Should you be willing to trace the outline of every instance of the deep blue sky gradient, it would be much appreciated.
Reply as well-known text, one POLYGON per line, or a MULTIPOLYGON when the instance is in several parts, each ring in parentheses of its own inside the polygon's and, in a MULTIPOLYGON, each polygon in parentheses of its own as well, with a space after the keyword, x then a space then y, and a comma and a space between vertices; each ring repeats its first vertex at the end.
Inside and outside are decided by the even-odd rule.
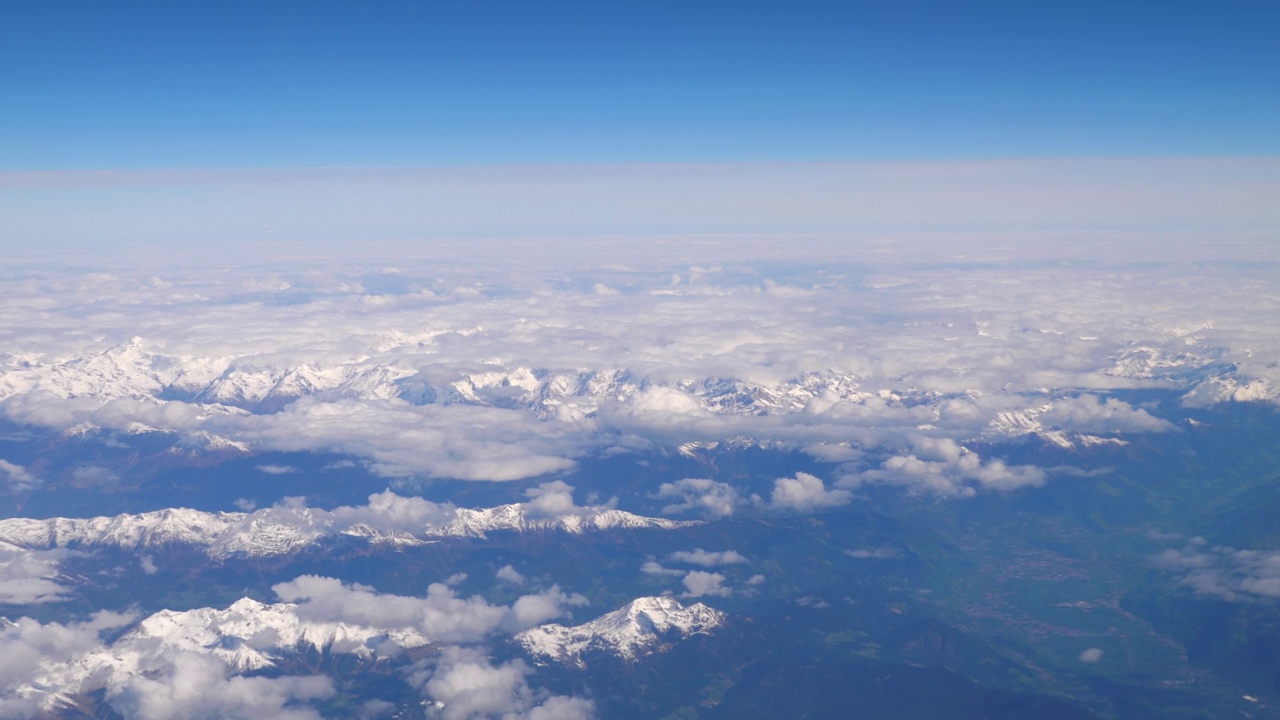
POLYGON ((14 2, 0 4, 0 170, 95 168, 223 168, 532 163, 681 162, 1109 156, 1280 155, 1280 3, 1148 2, 870 3, 738 2, 548 3, 14 2))

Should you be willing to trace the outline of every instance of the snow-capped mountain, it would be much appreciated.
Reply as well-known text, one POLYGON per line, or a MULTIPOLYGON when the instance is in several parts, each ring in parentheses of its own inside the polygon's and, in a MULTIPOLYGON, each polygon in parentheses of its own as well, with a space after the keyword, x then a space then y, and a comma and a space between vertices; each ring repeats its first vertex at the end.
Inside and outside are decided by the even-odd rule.
MULTIPOLYGON (((545 418, 590 415, 604 402, 625 400, 638 391, 659 383, 618 368, 570 372, 516 366, 461 373, 455 378, 432 383, 423 379, 410 356, 358 357, 344 363, 324 365, 313 363, 280 366, 252 358, 221 358, 170 356, 145 350, 145 341, 136 337, 126 343, 77 358, 48 361, 32 358, 0 368, 0 398, 40 391, 64 398, 171 400, 259 412, 274 412, 302 397, 374 399, 401 399, 414 404, 463 404, 525 409, 545 418)), ((850 374, 813 373, 777 384, 762 384, 727 378, 690 379, 673 384, 682 392, 698 399, 708 411, 730 414, 756 414, 801 409, 816 398, 851 399, 869 397, 850 374)))
MULTIPOLYGON (((428 645, 433 641, 413 627, 378 627, 342 622, 328 622, 302 618, 295 603, 266 604, 245 597, 224 610, 204 607, 182 612, 163 610, 146 618, 110 644, 100 644, 68 659, 42 659, 31 681, 13 691, 14 696, 36 698, 46 710, 71 703, 73 697, 98 690, 119 688, 134 677, 160 673, 185 652, 214 658, 234 674, 256 671, 275 666, 284 655, 309 648, 370 658, 391 647, 409 649, 428 645)), ((18 628, 13 622, 0 617, 0 633, 18 628)))
MULTIPOLYGON (((683 451, 698 443, 723 442, 725 446, 828 443, 858 442, 867 450, 884 437, 916 432, 950 436, 958 442, 1035 435, 1046 443, 1068 449, 1124 445, 1123 432, 1160 431, 1153 423, 1101 427, 1090 413, 1057 412, 1056 403, 1084 392, 1079 386, 994 389, 988 377, 970 387, 913 379, 913 375, 863 376, 831 369, 810 371, 781 379, 747 379, 729 376, 649 375, 622 367, 550 368, 497 359, 435 364, 434 350, 386 336, 369 348, 382 354, 329 355, 306 363, 271 354, 205 358, 156 352, 138 338, 102 351, 68 359, 27 354, 10 356, 0 369, 0 410, 21 423, 52 424, 67 432, 171 432, 176 439, 174 452, 182 462, 209 462, 228 455, 282 449, 348 453, 373 461, 374 472, 482 479, 529 477, 565 467, 623 437, 683 451), (334 418, 358 411, 373 420, 393 418, 410 433, 420 420, 429 429, 412 436, 372 429, 351 435, 334 418), (516 433, 474 442, 455 418, 475 407, 503 410, 484 417, 484 427, 510 426, 516 433), (509 443, 527 456, 490 464, 486 444, 509 443), (1005 401, 1034 398, 1025 410, 1005 401), (299 424, 315 432, 299 433, 299 424)), ((1221 359, 1225 350, 1177 342, 1168 347, 1123 344, 1114 354, 1097 353, 1083 387, 1156 387, 1179 390, 1186 406, 1276 400, 1278 385, 1263 378, 1249 378, 1221 359)), ((962 378, 968 370, 947 367, 962 378)))
POLYGON ((39 549, 62 547, 87 548, 110 546, 130 550, 143 550, 179 545, 199 546, 212 558, 225 558, 233 555, 266 556, 289 554, 313 544, 330 532, 331 522, 323 511, 272 508, 250 513, 225 512, 212 513, 183 508, 177 508, 144 513, 82 519, 64 518, 37 519, 15 518, 0 520, 0 539, 21 547, 39 549))
MULTIPOLYGON (((204 607, 185 611, 162 610, 145 618, 111 642, 87 643, 71 656, 40 658, 22 685, 11 689, 11 696, 36 700, 46 711, 74 704, 76 697, 104 689, 110 694, 140 676, 162 675, 185 655, 213 658, 231 674, 250 673, 276 667, 286 656, 309 649, 370 659, 396 656, 400 650, 424 647, 438 642, 413 626, 367 624, 321 620, 308 616, 296 602, 264 603, 244 597, 225 609, 204 607)), ((606 652, 630 661, 659 650, 666 643, 711 632, 725 623, 727 615, 700 604, 685 607, 670 597, 644 597, 590 622, 571 628, 549 623, 517 634, 516 641, 534 657, 578 664, 584 652, 606 652)), ((23 632, 21 625, 0 617, 0 633, 23 632)))
POLYGON ((572 627, 555 624, 542 625, 517 634, 514 639, 532 656, 564 663, 581 665, 583 654, 599 652, 615 655, 627 661, 634 661, 642 656, 659 650, 667 642, 700 634, 708 634, 725 623, 728 615, 699 603, 685 607, 671 596, 637 598, 625 606, 584 624, 572 627))
POLYGON ((1168 379, 1193 377, 1198 379, 1206 374, 1205 370, 1224 369, 1220 360, 1221 350, 1202 349, 1198 352, 1176 352, 1153 347, 1135 346, 1115 355, 1113 366, 1104 370, 1105 374, 1123 377, 1149 379, 1155 378, 1168 379))
POLYGON ((435 537, 486 537, 487 533, 497 531, 562 531, 572 534, 617 529, 637 529, 641 528, 674 529, 697 523, 648 517, 606 507, 584 508, 585 512, 546 517, 530 511, 526 504, 510 504, 492 508, 476 509, 456 509, 454 519, 426 530, 425 535, 435 537))
POLYGON ((1094 447, 1122 447, 1130 444, 1124 439, 1067 431, 1045 424, 1040 418, 1054 408, 1051 402, 1023 410, 998 413, 995 419, 988 425, 987 435, 991 437, 1008 437, 1035 436, 1047 444, 1064 449, 1072 449, 1094 447))
POLYGON ((273 665, 282 653, 306 647, 322 650, 331 648, 344 653, 370 657, 376 653, 374 645, 390 640, 403 649, 425 646, 432 641, 412 627, 373 627, 344 623, 319 621, 301 618, 295 603, 263 603, 243 597, 224 610, 201 608, 180 612, 165 610, 151 615, 111 645, 116 654, 142 654, 130 651, 140 647, 153 646, 210 653, 237 673, 258 670, 273 665))
MULTIPOLYGON (((442 519, 438 524, 426 521, 417 530, 380 526, 377 513, 366 513, 370 519, 355 523, 347 519, 367 510, 368 506, 330 511, 292 505, 275 506, 251 512, 206 512, 182 508, 86 519, 60 518, 41 519, 15 518, 0 520, 0 541, 27 549, 116 547, 133 551, 183 545, 201 548, 210 558, 223 559, 234 556, 262 557, 288 555, 314 545, 328 537, 344 535, 382 544, 403 545, 423 544, 439 537, 485 538, 488 533, 548 531, 580 534, 585 532, 647 528, 673 529, 697 523, 646 517, 604 506, 578 507, 552 517, 537 513, 528 504, 518 503, 480 509, 467 509, 441 505, 437 508, 442 519)), ((378 497, 385 503, 403 499, 388 493, 378 497)))

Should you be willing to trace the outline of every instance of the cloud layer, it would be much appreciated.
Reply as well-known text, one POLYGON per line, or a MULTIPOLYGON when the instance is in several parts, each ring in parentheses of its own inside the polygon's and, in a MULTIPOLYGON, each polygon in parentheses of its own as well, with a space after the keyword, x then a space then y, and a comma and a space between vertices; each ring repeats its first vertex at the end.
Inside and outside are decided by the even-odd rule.
POLYGON ((323 675, 243 676, 243 672, 272 666, 279 656, 310 646, 329 652, 395 658, 404 647, 432 646, 436 651, 429 659, 403 669, 406 681, 423 692, 434 716, 450 720, 497 717, 535 719, 592 717, 593 705, 584 699, 554 695, 528 686, 529 669, 519 660, 492 666, 481 644, 496 633, 515 633, 558 618, 569 617, 568 607, 585 605, 585 599, 555 587, 522 596, 509 606, 491 604, 479 597, 461 597, 445 583, 431 584, 422 598, 387 594, 327 577, 304 576, 273 586, 281 604, 265 605, 245 598, 224 611, 205 608, 179 613, 164 611, 145 619, 109 644, 102 639, 102 633, 133 624, 134 617, 104 612, 77 624, 41 623, 29 618, 0 622, 0 713, 9 718, 37 717, 64 700, 101 689, 111 706, 126 717, 153 720, 185 717, 308 720, 321 717, 311 703, 335 695, 333 680, 323 675))
MULTIPOLYGON (((183 448, 224 452, 325 451, 355 456, 383 475, 510 481, 565 471, 592 454, 732 442, 791 447, 846 466, 844 485, 819 502, 834 503, 857 484, 889 484, 950 496, 1034 486, 1047 479, 1040 469, 1013 466, 963 450, 966 443, 1029 435, 1069 446, 1121 441, 1130 434, 1178 432, 1157 407, 1134 407, 1119 392, 1151 388, 1181 393, 1186 405, 1276 400, 1280 391, 1280 330, 1273 321, 1280 294, 1266 262, 1244 271, 1210 264, 1107 270, 1085 264, 980 264, 962 256, 939 260, 943 267, 903 263, 900 253, 877 265, 778 266, 732 260, 677 266, 617 262, 588 268, 550 253, 521 274, 505 263, 481 263, 453 255, 446 264, 342 270, 326 266, 166 274, 29 272, 0 277, 0 412, 11 421, 68 430, 104 429, 125 445, 131 433, 169 431, 183 448)), ((29 492, 38 478, 8 459, 0 468, 7 492, 29 492)), ((698 495, 711 514, 729 515, 738 499, 698 495)), ((995 243, 982 252, 1018 258, 1019 250, 995 243)), ((800 479, 770 501, 786 504, 800 479)), ((667 488, 677 508, 685 490, 667 488)), ((288 469, 264 463, 263 473, 288 469)))
POLYGON ((1280 598, 1280 551, 1240 549, 1224 546, 1207 547, 1202 538, 1194 538, 1182 549, 1168 549, 1155 556, 1155 565, 1178 575, 1180 584, 1190 588, 1197 594, 1217 597, 1230 601, 1242 601, 1280 598))

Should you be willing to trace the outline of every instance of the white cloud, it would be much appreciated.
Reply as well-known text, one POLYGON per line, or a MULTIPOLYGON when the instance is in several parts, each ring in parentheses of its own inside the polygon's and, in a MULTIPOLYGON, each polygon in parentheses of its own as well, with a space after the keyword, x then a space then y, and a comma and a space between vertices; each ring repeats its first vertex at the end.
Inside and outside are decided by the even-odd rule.
POLYGON ((1104 654, 1104 650, 1097 648, 1088 648, 1080 653, 1078 658, 1081 662, 1093 664, 1100 662, 1104 654))
POLYGON ((702 571, 689 571, 681 581, 687 590, 680 596, 692 598, 707 596, 727 596, 732 594, 732 589, 724 586, 725 578, 724 574, 702 571))
POLYGON ((1155 556, 1154 561, 1157 566, 1181 576, 1180 584, 1190 588, 1197 594, 1215 596, 1228 601, 1244 601, 1252 599, 1280 599, 1280 551, 1241 550, 1225 546, 1207 548, 1203 538, 1196 537, 1189 540, 1182 549, 1168 549, 1155 556))
POLYGON ((572 494, 573 488, 564 482, 558 480, 541 484, 536 487, 525 491, 525 495, 531 499, 525 506, 531 517, 544 518, 554 518, 572 514, 579 509, 575 504, 572 494))
POLYGON ((380 594, 368 587, 357 584, 347 585, 336 579, 309 575, 274 585, 273 590, 282 601, 299 603, 298 615, 307 620, 327 622, 343 622, 374 627, 409 627, 438 642, 450 643, 478 641, 498 628, 508 613, 507 607, 491 605, 481 597, 461 598, 447 585, 440 583, 429 584, 425 598, 380 594))
POLYGON ((36 717, 41 714, 41 694, 14 692, 37 679, 46 664, 72 661, 76 658, 103 647, 100 634, 132 622, 132 616, 101 610, 85 622, 66 624, 53 622, 45 624, 25 616, 9 623, 0 623, 0 716, 17 718, 36 717))
MULTIPOLYGON (((1112 390, 1168 388, 1205 402, 1274 401, 1280 380, 1280 333, 1268 308, 1280 295, 1261 265, 1238 272, 1183 264, 1121 271, 1024 263, 1031 244, 976 243, 967 249, 913 241, 863 249, 884 262, 852 283, 842 267, 804 268, 802 257, 830 258, 817 241, 795 247, 793 269, 783 272, 762 260, 779 251, 751 242, 738 267, 695 273, 690 267, 724 260, 712 245, 681 248, 679 260, 641 254, 604 263, 565 256, 521 256, 518 274, 459 255, 425 265, 408 261, 394 273, 353 265, 172 272, 166 277, 118 268, 109 277, 43 270, 0 279, 0 320, 7 354, 0 358, 0 412, 13 421, 65 429, 87 423, 126 435, 148 426, 252 451, 324 451, 350 455, 377 474, 509 481, 565 471, 587 455, 743 439, 807 452, 823 461, 864 464, 860 482, 888 483, 953 497, 1044 482, 1039 470, 988 461, 931 458, 923 440, 961 445, 986 437, 1000 415, 1048 405, 1038 421, 1060 432, 1120 434, 1171 430, 1155 410, 1130 406, 1112 390), (909 264, 924 256, 942 258, 943 268, 909 264), (803 288, 804 294, 761 290, 766 275, 776 289, 803 288), (34 303, 43 309, 39 328, 26 319, 34 303), (93 338, 83 333, 86 307, 92 309, 93 338), (620 296, 590 292, 595 286, 626 289, 620 296), (673 272, 690 280, 670 285, 673 272)), ((665 489, 670 511, 725 517, 751 501, 717 485, 695 488, 692 482, 665 489)), ((1268 248, 1242 246, 1232 251, 1256 258, 1268 248)))
POLYGON ((0 459, 0 473, 11 488, 18 491, 27 490, 39 484, 39 480, 24 467, 2 459, 0 459))
POLYGON ((396 704, 386 701, 374 699, 368 700, 361 704, 358 716, 359 720, 371 720, 388 716, 395 712, 396 708, 396 704))
POLYGON ((687 478, 671 483, 662 483, 655 496, 659 499, 680 501, 665 506, 661 512, 665 514, 675 514, 692 511, 696 511, 713 518, 726 517, 749 505, 749 501, 740 494, 737 489, 727 483, 701 478, 687 478))
POLYGON ((411 679, 421 687, 431 702, 428 711, 429 716, 441 720, 585 720, 594 717, 594 707, 590 701, 579 698, 556 696, 531 688, 526 681, 531 669, 518 659, 495 666, 484 653, 476 649, 453 646, 445 648, 428 663, 423 663, 411 679))
MULTIPOLYGON (((564 711, 564 717, 588 717, 592 706, 582 699, 556 697, 527 687, 528 669, 520 662, 491 666, 479 644, 499 630, 513 633, 568 615, 567 608, 586 604, 586 598, 555 588, 521 597, 510 606, 492 605, 480 597, 462 598, 444 584, 431 584, 424 598, 383 594, 364 586, 316 576, 303 576, 274 587, 280 598, 293 604, 265 606, 246 599, 224 611, 196 610, 177 621, 168 613, 148 618, 108 646, 101 641, 100 633, 132 623, 134 617, 104 612, 81 624, 43 624, 29 618, 0 623, 0 710, 8 717, 35 717, 53 705, 59 692, 76 693, 102 689, 109 703, 124 716, 162 720, 173 718, 281 718, 307 720, 320 717, 310 703, 334 695, 332 680, 323 676, 242 677, 231 667, 231 656, 171 630, 173 623, 206 622, 213 633, 253 633, 253 619, 246 612, 259 613, 273 639, 259 640, 263 632, 256 632, 249 644, 282 642, 280 633, 291 636, 280 649, 310 642, 334 651, 398 655, 403 641, 416 648, 427 642, 440 649, 434 660, 410 671, 409 680, 437 701, 440 717, 486 717, 489 709, 500 707, 511 717, 556 717, 546 713, 564 711), (379 643, 343 640, 361 632, 379 643)), ((361 710, 371 717, 386 708, 371 707, 361 710)))
POLYGON ((282 601, 298 603, 297 613, 303 620, 348 623, 369 627, 413 628, 436 643, 473 643, 500 629, 515 632, 567 615, 569 607, 586 605, 586 598, 576 593, 567 593, 554 585, 545 591, 521 596, 510 607, 490 604, 480 596, 462 598, 446 583, 431 583, 424 598, 378 593, 369 587, 358 584, 346 584, 334 578, 306 575, 273 586, 273 590, 282 601))
POLYGON ((539 593, 522 596, 513 603, 504 619, 502 627, 509 632, 518 632, 547 622, 560 617, 572 617, 567 607, 588 605, 588 599, 581 594, 564 592, 554 584, 549 589, 539 593))
POLYGON ((580 426, 530 422, 525 414, 515 410, 457 405, 415 406, 401 400, 346 400, 320 401, 304 397, 276 415, 228 416, 207 421, 220 431, 264 449, 280 451, 324 451, 344 453, 370 458, 373 471, 390 476, 422 474, 473 480, 517 480, 569 469, 575 464, 571 458, 591 445, 589 422, 580 426))
POLYGON ((274 475, 280 475, 297 473, 298 469, 292 466, 279 464, 262 464, 254 467, 264 473, 274 475))
POLYGON ((192 652, 177 652, 167 657, 160 673, 146 676, 135 675, 109 693, 109 702, 126 717, 148 720, 209 719, 235 718, 243 720, 318 720, 322 715, 304 703, 331 697, 336 693, 332 681, 324 676, 247 677, 229 676, 225 665, 211 656, 192 652))
POLYGON ((453 518, 455 509, 450 505, 431 502, 422 498, 398 495, 389 490, 369 495, 369 504, 360 506, 341 506, 334 509, 331 513, 335 529, 339 531, 358 525, 366 525, 383 531, 420 532, 426 528, 442 524, 453 518))
POLYGON ((22 548, 0 541, 0 604, 25 605, 61 601, 67 599, 67 588, 59 582, 59 563, 71 553, 65 549, 37 550, 22 548))
POLYGON ((525 582, 525 577, 515 569, 512 565, 508 564, 500 568, 495 574, 497 579, 513 585, 523 585, 525 582))
POLYGON ((642 572, 649 575, 662 576, 679 576, 685 574, 685 571, 676 569, 667 568, 655 561, 647 561, 641 567, 642 572))
POLYGON ((677 551, 670 554, 667 559, 672 562, 697 565, 705 567, 713 567, 722 565, 746 563, 747 559, 739 553, 733 550, 714 552, 698 548, 692 551, 677 551))
POLYGON ((119 482, 120 478, 117 473, 108 468, 96 465, 87 465, 74 468, 72 472, 72 477, 78 485, 110 486, 119 482))
POLYGON ((849 490, 840 489, 828 490, 821 479, 807 473, 797 472, 794 478, 776 478, 769 506, 777 510, 797 512, 808 512, 845 505, 852 501, 853 495, 849 490))
POLYGON ((912 439, 914 453, 890 456, 877 468, 844 476, 837 484, 842 487, 855 488, 865 484, 902 486, 914 492, 954 497, 973 496, 979 489, 1003 491, 1042 485, 1047 473, 1033 465, 1010 466, 999 460, 984 460, 976 453, 960 445, 953 440, 917 436, 912 439))
POLYGON ((1154 417, 1144 409, 1135 409, 1127 403, 1117 398, 1104 398, 1088 394, 1054 401, 1050 409, 1038 417, 1040 421, 1057 428, 1063 428, 1082 433, 1099 433, 1110 434, 1130 432, 1162 432, 1177 431, 1177 427, 1168 421, 1154 417))

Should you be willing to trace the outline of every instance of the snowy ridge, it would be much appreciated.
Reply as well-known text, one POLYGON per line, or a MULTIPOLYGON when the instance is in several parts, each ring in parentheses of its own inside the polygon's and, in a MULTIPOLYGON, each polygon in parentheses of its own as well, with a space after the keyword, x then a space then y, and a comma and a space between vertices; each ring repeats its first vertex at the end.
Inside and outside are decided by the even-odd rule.
POLYGON ((561 531, 574 534, 603 530, 652 528, 669 530, 698 523, 640 516, 628 512, 603 507, 583 508, 582 512, 541 518, 524 504, 511 504, 492 508, 478 509, 457 509, 453 520, 425 531, 428 536, 472 537, 484 538, 488 532, 499 531, 529 532, 534 531, 561 531))
POLYGON ((283 652, 309 646, 319 650, 334 648, 341 652, 369 657, 375 652, 369 643, 389 639, 402 648, 421 647, 431 641, 413 628, 379 628, 341 623, 304 620, 298 616, 296 603, 266 604, 244 597, 226 609, 202 608, 181 612, 164 610, 148 617, 114 643, 113 650, 157 643, 166 647, 211 653, 237 673, 271 667, 283 652))
MULTIPOLYGON (((666 385, 618 368, 570 372, 523 367, 500 368, 467 373, 435 384, 423 380, 411 354, 355 358, 342 364, 274 366, 253 358, 213 358, 164 355, 146 350, 144 339, 137 338, 99 352, 69 359, 26 357, 0 368, 0 399, 30 392, 45 392, 64 398, 175 400, 208 406, 210 412, 227 412, 233 409, 271 413, 300 398, 402 399, 413 404, 468 404, 529 410, 544 418, 582 417, 596 412, 602 403, 623 400, 648 387, 666 385)), ((761 414, 802 409, 815 400, 864 399, 872 395, 860 391, 852 375, 822 371, 772 385, 725 378, 689 379, 672 386, 698 400, 707 411, 726 414, 761 414)))
MULTIPOLYGON (((274 666, 284 655, 308 648, 372 658, 389 642, 403 649, 426 646, 432 641, 413 628, 384 628, 342 623, 307 620, 299 616, 297 604, 289 603, 266 604, 245 597, 224 610, 202 608, 181 612, 164 610, 151 615, 109 645, 101 645, 66 661, 42 660, 34 680, 16 691, 16 696, 40 698, 46 710, 71 702, 71 697, 105 688, 119 688, 133 677, 155 673, 171 663, 174 653, 197 653, 215 658, 233 673, 251 672, 274 666)), ((14 626, 11 622, 0 617, 0 632, 14 626)))
MULTIPOLYGON (((544 517, 524 504, 510 504, 492 508, 470 509, 438 506, 441 522, 424 521, 418 530, 377 526, 377 515, 359 523, 348 520, 353 512, 367 511, 369 506, 328 511, 291 505, 274 506, 250 513, 236 512, 213 513, 187 509, 168 509, 151 512, 84 519, 57 518, 45 519, 11 518, 0 521, 0 541, 26 549, 117 547, 133 551, 179 545, 199 547, 211 558, 222 559, 234 556, 267 557, 293 554, 338 534, 358 538, 374 543, 402 546, 423 544, 440 537, 485 538, 489 532, 557 531, 578 534, 594 531, 647 528, 672 529, 697 523, 646 517, 607 507, 574 507, 562 514, 544 517)), ((375 497, 383 503, 405 500, 386 492, 375 497)))
POLYGON ((329 531, 322 513, 306 510, 281 513, 277 507, 252 513, 215 513, 179 508, 151 512, 84 519, 54 518, 44 520, 17 518, 0 520, 0 540, 25 548, 83 547, 112 546, 130 550, 149 549, 177 545, 201 546, 210 557, 221 559, 234 555, 266 556, 290 554, 315 543, 329 531))
POLYGON ((667 641, 708 633, 725 623, 727 615, 699 603, 685 607, 671 596, 637 598, 627 605, 592 621, 573 627, 551 624, 536 627, 517 634, 514 639, 532 656, 583 666, 583 653, 600 652, 615 655, 627 661, 634 661, 643 655, 659 651, 667 641))
POLYGON ((1227 375, 1212 377, 1198 385, 1183 397, 1183 405, 1190 407, 1206 407, 1225 402, 1260 402, 1273 401, 1280 395, 1280 391, 1275 388, 1265 379, 1248 380, 1227 375))
MULTIPOLYGON (((244 597, 223 610, 205 607, 186 611, 163 610, 146 617, 110 643, 90 643, 70 656, 40 658, 23 685, 13 688, 11 696, 36 700, 47 712, 75 704, 75 697, 103 689, 110 693, 126 686, 133 678, 164 674, 186 654, 213 658, 232 674, 250 673, 274 667, 291 654, 310 649, 371 659, 395 655, 399 650, 426 647, 438 641, 411 626, 378 626, 358 623, 311 619, 296 603, 264 603, 244 597)), ((515 635, 517 642, 534 656, 581 664, 580 654, 590 651, 609 652, 630 661, 661 650, 665 643, 707 633, 724 624, 727 616, 700 604, 685 607, 670 597, 646 597, 580 626, 543 625, 515 635)), ((0 617, 0 633, 22 632, 21 623, 33 623, 29 618, 16 623, 0 617)))
POLYGON ((1137 346, 1123 352, 1116 356, 1114 366, 1103 371, 1105 374, 1122 377, 1149 379, 1161 379, 1196 378, 1202 377, 1216 365, 1220 365, 1220 351, 1209 350, 1198 353, 1184 352, 1177 353, 1150 347, 1137 346))
POLYGON ((1095 447, 1119 447, 1128 446, 1128 442, 1122 439, 1075 432, 1070 432, 1044 424, 1040 418, 1054 408, 1054 403, 1047 403, 1032 408, 998 413, 995 419, 988 425, 986 435, 996 437, 1007 437, 1034 436, 1048 444, 1065 449, 1073 449, 1095 447))

